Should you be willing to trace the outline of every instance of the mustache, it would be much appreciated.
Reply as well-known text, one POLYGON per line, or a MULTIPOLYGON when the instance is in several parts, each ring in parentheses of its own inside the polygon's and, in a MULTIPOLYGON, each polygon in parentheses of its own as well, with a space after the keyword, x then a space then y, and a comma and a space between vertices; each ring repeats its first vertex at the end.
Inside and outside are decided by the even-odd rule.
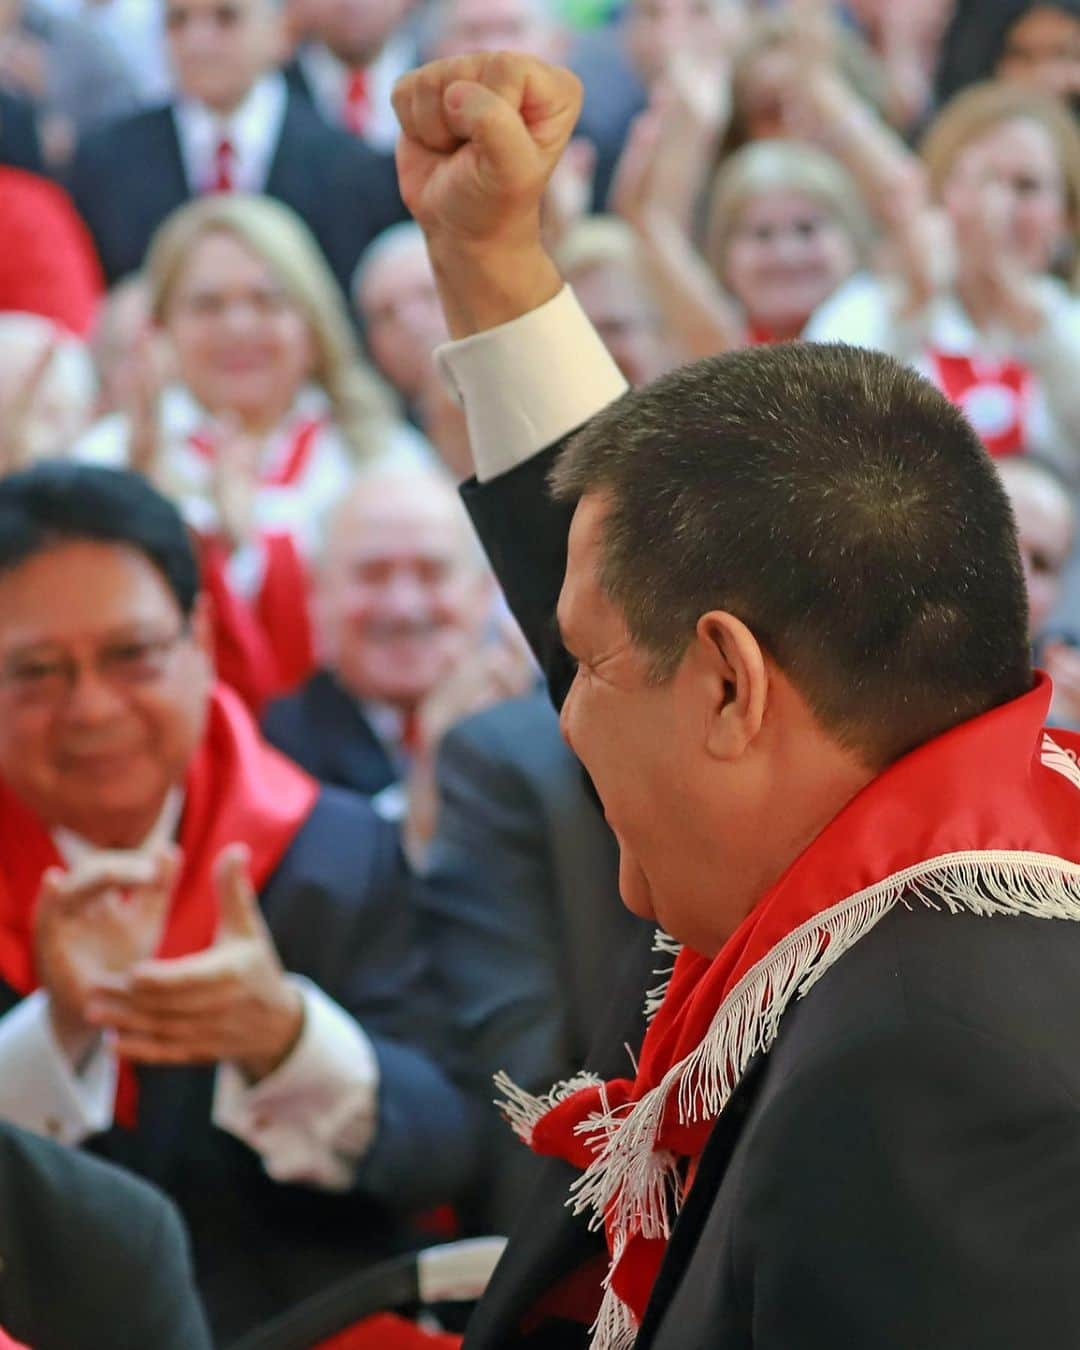
POLYGON ((415 619, 402 618, 398 619, 371 620, 365 625, 364 634, 366 640, 376 641, 390 641, 403 638, 418 638, 433 637, 445 630, 446 626, 429 619, 415 619))

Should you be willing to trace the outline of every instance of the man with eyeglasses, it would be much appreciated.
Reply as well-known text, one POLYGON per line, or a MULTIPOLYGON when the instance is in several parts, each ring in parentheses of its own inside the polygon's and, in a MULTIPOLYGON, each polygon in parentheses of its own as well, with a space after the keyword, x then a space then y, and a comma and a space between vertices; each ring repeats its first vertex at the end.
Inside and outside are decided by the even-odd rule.
POLYGON ((45 463, 0 484, 0 1118, 101 1155, 155 1181, 177 1201, 190 1227, 198 1281, 217 1337, 226 1341, 357 1266, 414 1242, 411 1215, 454 1196, 470 1168, 469 1132, 463 1106, 435 1059, 435 1010, 425 1004, 422 963, 411 933, 411 895, 395 834, 360 798, 321 786, 263 742, 235 696, 215 684, 209 653, 209 616, 185 528, 173 506, 137 475, 67 463, 45 463))

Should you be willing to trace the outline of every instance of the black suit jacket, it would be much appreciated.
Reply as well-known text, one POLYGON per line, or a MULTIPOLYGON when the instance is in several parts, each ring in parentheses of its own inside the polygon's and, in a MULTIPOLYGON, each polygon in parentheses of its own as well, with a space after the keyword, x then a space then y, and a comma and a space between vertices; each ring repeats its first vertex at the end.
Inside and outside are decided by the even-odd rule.
MULTIPOLYGON (((328 126, 305 99, 290 91, 279 137, 264 191, 294 209, 313 233, 344 292, 363 249, 383 228, 405 217, 392 162, 343 131, 328 126)), ((81 141, 70 174, 70 191, 93 236, 109 284, 139 269, 155 230, 171 212, 195 195, 195 188, 187 182, 172 110, 168 105, 123 118, 89 134, 81 141)))
POLYGON ((400 773, 356 701, 327 670, 319 670, 294 692, 270 702, 263 714, 262 731, 265 738, 320 781, 372 797, 399 780, 400 773))
POLYGON ((45 172, 38 134, 34 108, 30 103, 0 88, 0 164, 40 174, 45 172))
MULTIPOLYGON (((140 1068, 138 1124, 134 1131, 115 1126, 87 1141, 87 1148, 157 1184, 177 1202, 191 1233, 197 1279, 216 1336, 223 1345, 362 1265, 418 1245, 415 1214, 455 1197, 471 1180, 474 1134, 468 1106, 441 1068, 445 1017, 434 1001, 430 974, 415 935, 414 883, 401 860, 396 831, 354 795, 327 788, 260 894, 260 904, 285 969, 312 981, 358 1021, 372 1043, 379 1069, 377 1125, 373 1143, 360 1161, 352 1189, 338 1194, 270 1179, 258 1154, 211 1123, 214 1068, 140 1068)), ((18 1001, 13 990, 0 983, 0 1013, 18 1001)))
POLYGON ((443 739, 438 756, 439 823, 429 849, 422 903, 436 971, 447 992, 460 1081, 484 1108, 490 1131, 478 1224, 486 1231, 506 1232, 516 1220, 538 1159, 523 1147, 492 1107, 492 1074, 503 1069, 527 1091, 543 1092, 582 1069, 597 1025, 611 997, 607 982, 612 955, 649 938, 653 928, 632 916, 618 898, 618 846, 585 787, 581 766, 561 738, 557 718, 545 694, 501 702, 455 726, 443 739))
POLYGON ((0 1122, 0 1327, 35 1350, 198 1350, 209 1350, 210 1339, 193 1283, 186 1237, 173 1205, 152 1188, 114 1167, 0 1122))
MULTIPOLYGON (((1080 924, 1031 918, 980 918, 930 910, 898 906, 784 1015, 772 1051, 754 1062, 713 1129, 689 1198, 674 1231, 635 1350, 939 1350, 946 1346, 1007 1350, 1028 1346, 1064 1350, 1080 1345, 1080 1211, 1071 1200, 1080 1185, 1080 1062, 1073 1033, 1080 1017, 1080 924)), ((555 449, 488 484, 466 486, 466 501, 521 623, 541 648, 556 700, 564 695, 571 670, 551 622, 563 568, 569 510, 548 500, 544 483, 555 449)), ((466 1350, 563 1350, 585 1344, 584 1332, 549 1322, 530 1334, 520 1328, 540 1293, 588 1255, 588 1243, 562 1206, 570 1170, 553 1164, 468 1330, 466 1350)))

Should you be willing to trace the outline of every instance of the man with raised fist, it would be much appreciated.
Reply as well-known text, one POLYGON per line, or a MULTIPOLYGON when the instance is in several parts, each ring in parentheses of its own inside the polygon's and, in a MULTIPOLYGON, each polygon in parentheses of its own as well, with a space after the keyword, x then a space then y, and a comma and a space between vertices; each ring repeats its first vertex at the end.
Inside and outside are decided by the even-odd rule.
POLYGON ((539 243, 539 196, 573 128, 581 94, 573 76, 530 59, 499 53, 437 62, 406 77, 396 90, 401 191, 426 234, 452 338, 440 361, 464 402, 478 477, 466 497, 509 597, 545 662, 566 738, 590 772, 621 850, 621 897, 634 913, 655 917, 682 950, 642 1044, 613 1069, 608 1038, 587 1073, 537 1098, 504 1081, 507 1116, 527 1143, 554 1161, 467 1335, 468 1350, 629 1350, 903 1350, 951 1345, 993 1350, 1080 1345, 1080 1213, 1080 1071, 1072 1030, 1080 1016, 1080 741, 1043 727, 1051 689, 1030 667, 1023 580, 1010 511, 994 470, 965 419, 917 375, 876 353, 801 343, 734 353, 690 366, 630 394, 539 243), (553 1215, 568 1175, 576 1217, 553 1215))

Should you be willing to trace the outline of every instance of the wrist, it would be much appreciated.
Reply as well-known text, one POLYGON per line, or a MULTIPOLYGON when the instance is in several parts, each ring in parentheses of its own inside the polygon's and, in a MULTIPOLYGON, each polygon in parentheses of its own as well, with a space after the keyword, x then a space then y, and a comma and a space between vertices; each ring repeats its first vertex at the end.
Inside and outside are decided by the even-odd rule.
POLYGON ((305 1022, 305 1007, 302 993, 287 979, 283 979, 282 991, 268 1017, 266 1049, 255 1056, 237 1058, 238 1067, 251 1082, 256 1083, 269 1076, 289 1058, 299 1041, 305 1022))
POLYGON ((79 1073, 87 1060, 100 1041, 100 1030, 86 1022, 77 1012, 49 995, 49 1016, 52 1032, 56 1042, 75 1073, 79 1073))
POLYGON ((553 298, 562 289, 562 278, 538 237, 506 242, 472 241, 428 235, 428 250, 451 337, 456 340, 499 326, 527 314, 553 298))

